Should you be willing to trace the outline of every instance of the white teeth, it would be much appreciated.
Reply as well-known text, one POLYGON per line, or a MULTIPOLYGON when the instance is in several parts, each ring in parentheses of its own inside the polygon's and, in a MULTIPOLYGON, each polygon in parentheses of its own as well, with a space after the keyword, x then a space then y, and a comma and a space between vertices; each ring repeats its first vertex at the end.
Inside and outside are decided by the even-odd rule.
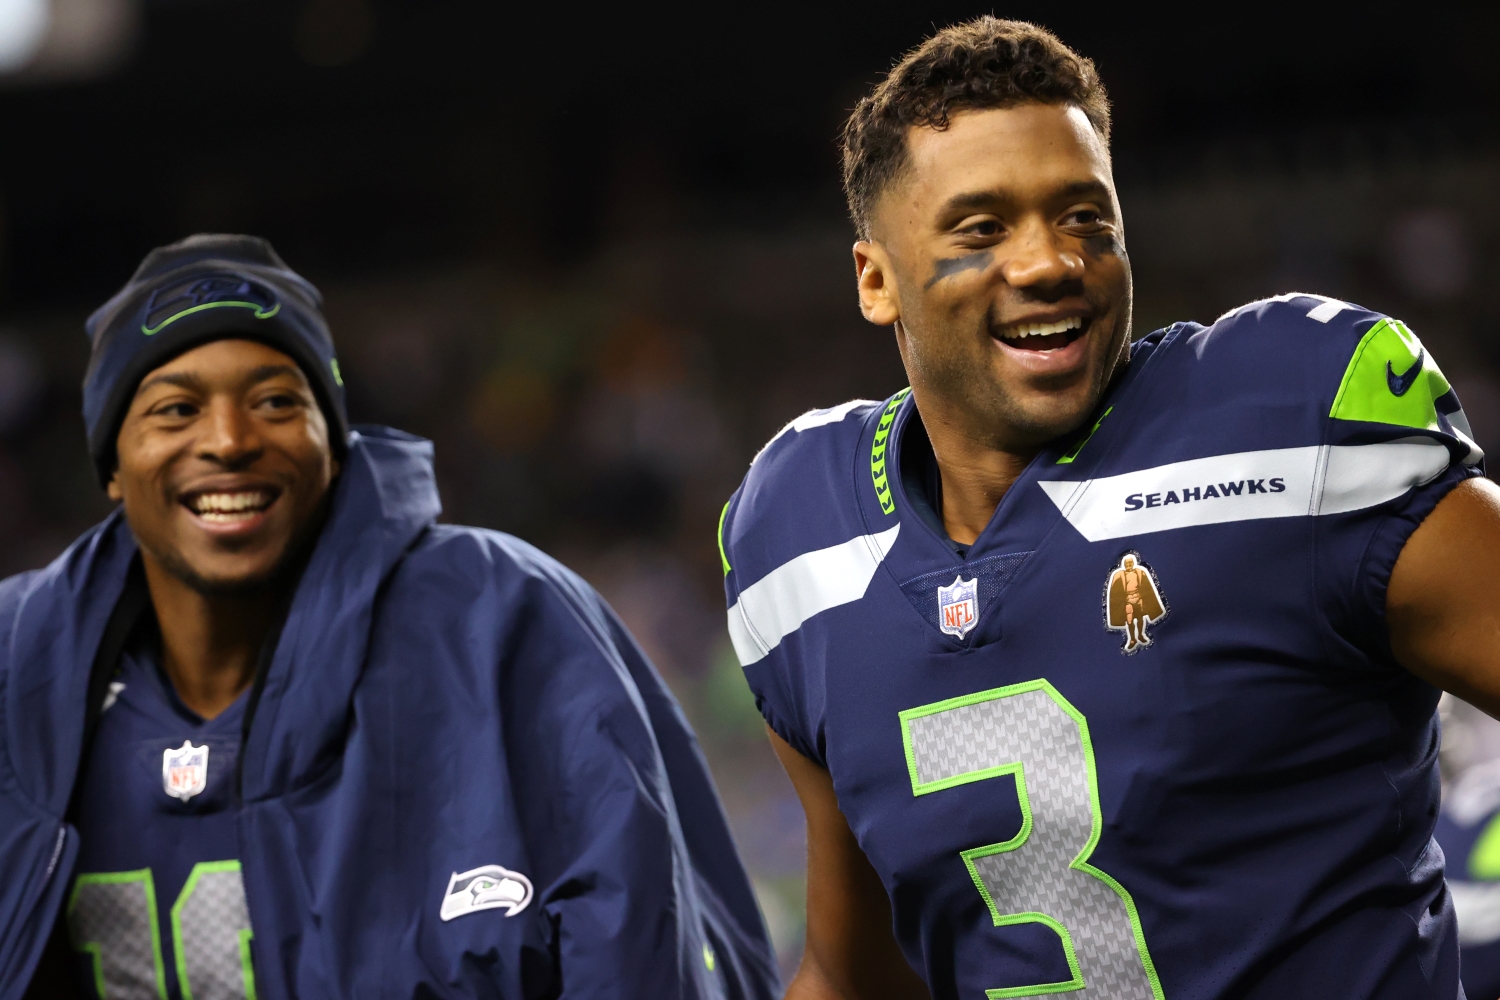
POLYGON ((232 523, 247 520, 259 512, 253 511, 248 511, 232 513, 211 511, 198 514, 201 519, 210 523, 232 523))
POLYGON ((1006 339, 1018 339, 1030 336, 1042 336, 1062 333, 1081 328, 1083 321, 1081 317, 1073 317, 1052 323, 1042 323, 1018 324, 1006 330, 1002 336, 1006 339))
POLYGON ((263 491, 247 491, 243 492, 206 493, 198 495, 191 500, 190 507, 204 520, 213 523, 226 523, 251 518, 268 506, 273 498, 270 493, 263 491))

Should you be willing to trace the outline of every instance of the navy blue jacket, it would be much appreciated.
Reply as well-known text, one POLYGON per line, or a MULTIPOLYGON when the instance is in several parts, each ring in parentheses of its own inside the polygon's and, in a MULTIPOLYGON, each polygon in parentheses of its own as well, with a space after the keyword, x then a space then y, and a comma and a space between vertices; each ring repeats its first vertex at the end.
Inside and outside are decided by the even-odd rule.
MULTIPOLYGON (((772 950, 699 749, 675 702, 616 616, 584 582, 543 554, 506 534, 434 523, 440 511, 429 442, 384 429, 355 432, 323 532, 297 587, 243 750, 239 841, 260 997, 454 997, 765 998, 778 992, 772 950), (439 911, 452 874, 497 864, 530 877, 536 898, 515 917, 497 908, 444 921, 439 911)), ((0 1000, 20 998, 59 913, 78 851, 78 832, 64 819, 79 770, 91 663, 137 550, 118 510, 46 568, 0 582, 0 1000)))

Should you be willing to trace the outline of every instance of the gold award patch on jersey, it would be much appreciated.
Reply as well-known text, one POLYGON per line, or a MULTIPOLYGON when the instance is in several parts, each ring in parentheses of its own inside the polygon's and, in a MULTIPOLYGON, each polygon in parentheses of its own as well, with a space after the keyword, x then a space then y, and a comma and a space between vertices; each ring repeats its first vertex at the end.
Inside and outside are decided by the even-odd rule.
POLYGON ((1147 628, 1160 622, 1167 614, 1169 609, 1152 570, 1141 561, 1138 552, 1126 552, 1108 577, 1104 598, 1105 624, 1108 629, 1124 632, 1125 640, 1122 651, 1129 655, 1153 643, 1147 628))

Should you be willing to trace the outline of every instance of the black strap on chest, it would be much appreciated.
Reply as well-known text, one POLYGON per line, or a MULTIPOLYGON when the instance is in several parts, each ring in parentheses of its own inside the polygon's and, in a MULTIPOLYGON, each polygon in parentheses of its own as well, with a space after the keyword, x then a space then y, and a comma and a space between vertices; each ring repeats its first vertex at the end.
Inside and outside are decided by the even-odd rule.
POLYGON ((82 765, 87 759, 102 714, 110 683, 116 674, 121 656, 150 611, 151 602, 142 567, 137 556, 128 571, 124 588, 107 622, 89 674, 79 772, 79 777, 75 779, 68 815, 72 819, 81 785, 82 765))
POLYGON ((236 759, 235 768, 234 790, 236 799, 241 798, 245 752, 248 746, 252 724, 281 635, 288 616, 298 580, 295 576, 278 603, 277 610, 270 623, 258 654, 254 678, 248 694, 242 719, 240 748, 236 759))

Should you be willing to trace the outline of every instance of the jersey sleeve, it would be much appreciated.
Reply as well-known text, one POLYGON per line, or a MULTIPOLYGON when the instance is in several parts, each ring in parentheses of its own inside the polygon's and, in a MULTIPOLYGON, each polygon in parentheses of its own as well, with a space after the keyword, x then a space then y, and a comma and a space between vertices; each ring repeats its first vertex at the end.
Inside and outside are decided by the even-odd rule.
POLYGON ((807 640, 800 626, 827 605, 817 577, 820 560, 865 533, 852 491, 850 471, 867 424, 880 414, 882 403, 858 399, 835 407, 810 411, 789 423, 756 457, 744 481, 726 505, 720 519, 719 542, 725 576, 729 636, 761 714, 773 731, 807 758, 826 766, 823 736, 823 686, 821 645, 807 640))
POLYGON ((1313 570, 1329 623, 1340 643, 1349 644, 1377 662, 1392 663, 1385 621, 1386 590, 1396 560, 1413 532, 1446 494, 1464 479, 1483 475, 1483 456, 1453 388, 1416 334, 1402 321, 1341 302, 1305 299, 1284 304, 1304 326, 1304 342, 1319 341, 1313 356, 1322 390, 1316 401, 1323 425, 1313 570))
POLYGON ((736 573, 734 565, 746 566, 736 539, 739 508, 746 501, 744 485, 731 496, 724 509, 720 527, 720 549, 725 576, 728 630, 733 647, 759 711, 769 727, 798 752, 819 763, 825 763, 818 741, 814 713, 807 712, 806 699, 796 697, 793 692, 803 675, 802 664, 779 644, 772 646, 758 629, 743 600, 741 579, 749 573, 736 573))

